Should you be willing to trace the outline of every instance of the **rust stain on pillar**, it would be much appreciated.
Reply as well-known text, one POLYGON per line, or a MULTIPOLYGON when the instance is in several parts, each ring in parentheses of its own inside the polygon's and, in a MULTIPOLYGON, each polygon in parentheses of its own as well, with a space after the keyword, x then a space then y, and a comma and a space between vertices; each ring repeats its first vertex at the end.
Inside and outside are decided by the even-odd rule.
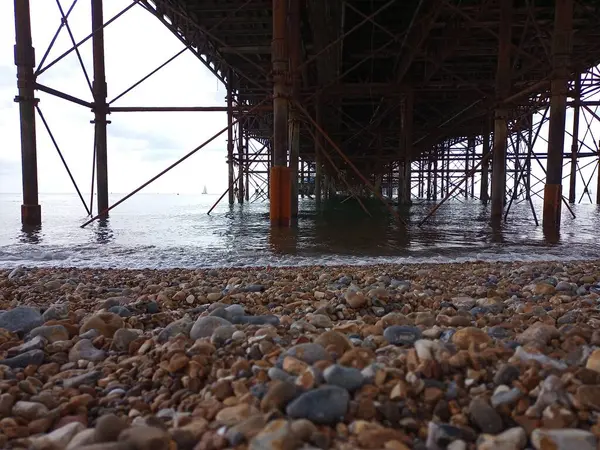
POLYGON ((104 43, 103 0, 91 0, 91 11, 92 29, 94 34, 92 38, 93 58, 93 66, 94 78, 93 82, 94 106, 94 119, 96 150, 97 203, 98 209, 98 213, 104 218, 108 217, 109 200, 108 195, 107 135, 107 120, 108 106, 106 102, 107 90, 105 72, 104 43))
POLYGON ((17 67, 17 75, 18 95, 14 101, 19 103, 20 119, 22 170, 23 202, 21 206, 21 220, 23 225, 35 226, 41 224, 41 210, 38 198, 37 161, 35 117, 35 107, 38 101, 35 97, 34 89, 35 83, 34 69, 35 63, 35 53, 32 44, 29 0, 15 0, 14 4, 15 12, 15 33, 16 37, 15 54, 15 63, 17 67))
MULTIPOLYGON (((508 108, 503 105, 496 108, 494 126, 494 139, 492 169, 491 204, 491 218, 496 221, 501 220, 503 215, 506 191, 506 159, 508 128, 508 108)), ((496 91, 497 101, 501 104, 510 93, 511 51, 512 0, 501 1, 500 16, 499 45, 496 79, 496 91)))
POLYGON ((556 0, 555 11, 554 31, 552 43, 552 55, 553 75, 551 83, 551 92, 548 146, 547 175, 544 196, 543 227, 558 230, 560 226, 562 191, 562 171, 566 114, 570 59, 572 48, 573 0, 556 0))
POLYGON ((272 45, 273 89, 273 165, 271 169, 270 186, 270 218, 272 226, 289 226, 291 221, 291 207, 290 203, 291 181, 287 164, 288 130, 288 103, 286 85, 289 64, 287 54, 287 0, 273 0, 273 34, 272 45))

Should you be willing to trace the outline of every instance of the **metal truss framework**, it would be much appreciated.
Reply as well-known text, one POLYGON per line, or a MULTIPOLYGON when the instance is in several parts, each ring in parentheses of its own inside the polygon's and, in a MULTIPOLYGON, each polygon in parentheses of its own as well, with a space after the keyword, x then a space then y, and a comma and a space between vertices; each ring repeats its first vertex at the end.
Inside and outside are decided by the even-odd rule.
MULTIPOLYGON (((452 0, 434 0, 416 9, 401 0, 346 1, 341 8, 328 8, 319 0, 307 0, 303 6, 296 0, 225 0, 221 1, 135 0, 103 24, 102 0, 92 0, 92 33, 77 43, 70 30, 68 18, 77 0, 66 11, 57 0, 63 22, 36 70, 31 42, 28 0, 14 0, 17 35, 16 57, 21 111, 24 186, 23 223, 40 223, 37 195, 34 116, 36 110, 50 133, 34 94, 35 89, 91 109, 95 115, 94 169, 98 192, 98 214, 87 223, 101 216, 226 132, 229 187, 229 204, 265 200, 275 193, 279 200, 287 182, 273 181, 273 168, 290 168, 291 215, 297 213, 297 194, 314 196, 317 202, 337 192, 357 198, 373 194, 390 207, 389 197, 408 204, 411 197, 441 200, 432 213, 446 201, 476 198, 491 203, 492 217, 507 216, 512 204, 545 197, 544 222, 555 223, 561 203, 591 201, 598 172, 598 145, 594 132, 598 105, 600 40, 595 30, 600 11, 595 3, 582 0, 557 0, 543 6, 531 0, 510 7, 511 2, 476 1, 468 5, 452 0), (107 114, 142 111, 227 111, 228 126, 123 199, 109 207, 106 160, 107 114), (137 4, 151 13, 183 43, 182 50, 115 98, 107 101, 104 68, 103 29, 137 4), (227 88, 227 106, 169 107, 120 107, 112 104, 184 52, 191 51, 227 88), (83 100, 39 83, 39 76, 72 52, 76 51, 94 100, 83 100), (62 27, 68 31, 73 47, 52 62, 45 61, 62 27), (87 73, 77 48, 92 38, 94 53, 93 81, 87 73), (565 115, 573 115, 574 129, 565 129, 565 115), (568 199, 562 195, 561 181, 569 179, 568 199), (572 136, 571 151, 563 151, 565 136, 572 136), (583 186, 583 195, 575 196, 577 186, 583 186), (583 170, 596 165, 591 175, 583 170)), ((75 182, 53 136, 51 137, 71 178, 75 182)), ((75 186, 88 215, 92 209, 75 186)), ((596 181, 596 201, 600 203, 600 181, 596 181)))

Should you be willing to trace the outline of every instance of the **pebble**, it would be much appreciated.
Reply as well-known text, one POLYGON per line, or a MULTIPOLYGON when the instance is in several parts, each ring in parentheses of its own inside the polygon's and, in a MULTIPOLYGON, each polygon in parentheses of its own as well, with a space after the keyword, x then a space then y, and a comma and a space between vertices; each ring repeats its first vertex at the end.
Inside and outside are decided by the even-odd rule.
POLYGON ((285 356, 291 356, 300 360, 308 364, 313 364, 318 361, 325 360, 330 360, 331 357, 324 347, 318 344, 312 343, 303 343, 292 347, 285 352, 285 356))
POLYGON ((540 450, 552 449, 555 450, 596 450, 597 446, 597 437, 592 433, 587 431, 576 429, 556 429, 552 430, 542 429, 535 429, 531 435, 531 441, 535 449, 540 450))
POLYGON ((17 332, 26 333, 37 327, 42 325, 43 322, 41 312, 36 308, 20 306, 5 312, 4 314, 0 315, 0 328, 17 333, 17 332))
POLYGON ((474 398, 469 405, 469 415, 474 424, 484 433, 495 434, 501 432, 504 427, 502 418, 490 404, 482 398, 474 398))
POLYGON ((393 345, 413 345, 416 341, 422 337, 422 333, 420 329, 416 327, 398 325, 394 325, 385 329, 383 335, 388 342, 393 345))
POLYGON ((193 325, 189 333, 191 339, 196 340, 205 337, 210 337, 215 331, 219 327, 227 325, 231 325, 231 322, 223 318, 215 316, 199 317, 193 325))
POLYGON ((477 450, 521 450, 525 448, 528 440, 526 431, 520 427, 514 427, 502 432, 502 433, 496 435, 484 434, 480 436, 477 442, 477 450))
POLYGON ((350 400, 350 396, 347 390, 337 386, 325 386, 306 392, 302 394, 288 405, 286 409, 286 414, 291 417, 297 419, 304 418, 318 424, 329 424, 341 421, 347 412, 350 400))
POLYGON ((81 339, 73 346, 69 352, 69 361, 76 362, 80 360, 84 360, 91 361, 95 362, 104 360, 106 357, 106 352, 100 349, 97 349, 89 339, 81 339))
POLYGON ((364 377, 360 370, 350 367, 345 367, 337 364, 333 364, 325 369, 323 373, 324 379, 328 384, 338 386, 349 391, 353 391, 361 387, 364 382, 364 377))

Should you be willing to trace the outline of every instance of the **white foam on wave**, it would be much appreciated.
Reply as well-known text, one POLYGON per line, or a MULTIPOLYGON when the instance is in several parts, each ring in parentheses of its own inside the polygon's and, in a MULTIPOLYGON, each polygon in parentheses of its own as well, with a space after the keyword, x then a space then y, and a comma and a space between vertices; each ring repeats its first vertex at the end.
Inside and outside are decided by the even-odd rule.
POLYGON ((88 245, 69 249, 47 247, 40 249, 20 245, 13 248, 0 248, 0 268, 9 269, 15 266, 138 269, 205 268, 309 266, 318 265, 327 266, 350 265, 354 266, 384 264, 432 264, 482 262, 530 262, 590 260, 599 258, 597 249, 582 246, 540 247, 535 253, 518 247, 501 247, 497 249, 454 251, 451 255, 439 253, 433 251, 408 253, 404 255, 392 256, 362 256, 334 254, 315 255, 311 254, 274 254, 265 249, 261 251, 243 251, 229 252, 209 251, 196 247, 158 248, 154 247, 134 248, 119 246, 92 246, 88 245))

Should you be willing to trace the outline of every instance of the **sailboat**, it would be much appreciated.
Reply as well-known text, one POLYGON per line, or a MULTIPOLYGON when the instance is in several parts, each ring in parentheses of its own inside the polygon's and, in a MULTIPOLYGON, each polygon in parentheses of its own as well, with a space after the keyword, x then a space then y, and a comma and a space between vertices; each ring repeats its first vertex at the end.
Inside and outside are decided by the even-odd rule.
POLYGON ((205 184, 203 188, 202 194, 205 195, 207 194, 207 189, 205 184))

